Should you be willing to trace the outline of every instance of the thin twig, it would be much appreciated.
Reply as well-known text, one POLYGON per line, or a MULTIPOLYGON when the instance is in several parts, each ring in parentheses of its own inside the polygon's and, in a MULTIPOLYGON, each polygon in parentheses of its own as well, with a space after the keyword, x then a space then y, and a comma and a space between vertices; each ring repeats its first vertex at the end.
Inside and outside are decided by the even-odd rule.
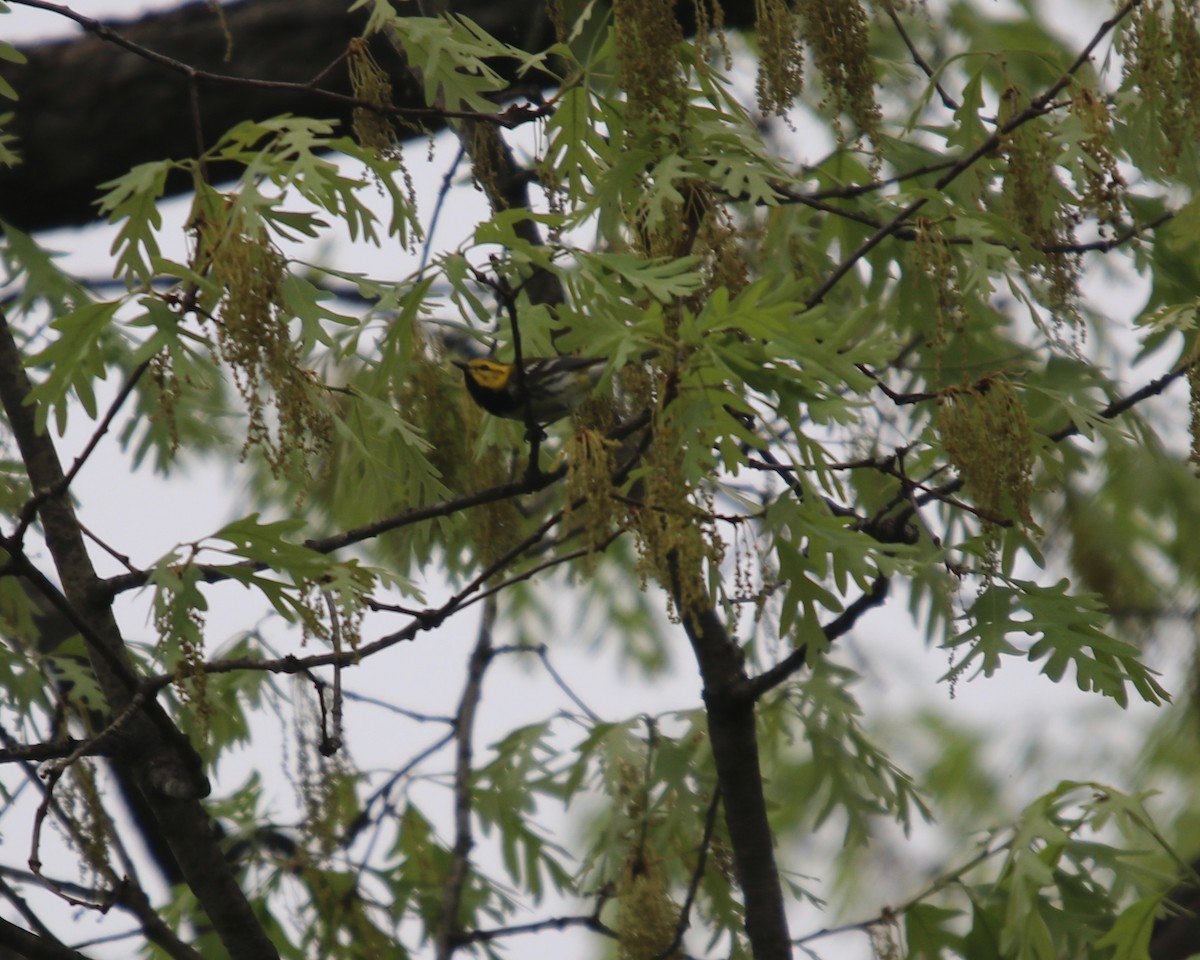
MULTIPOLYGON (((1186 375, 1198 361, 1190 360, 1171 371, 1151 381, 1138 390, 1111 403, 1095 415, 1100 419, 1111 420, 1126 412, 1144 400, 1162 393, 1173 383, 1186 375)), ((1048 435, 1048 439, 1056 443, 1080 433, 1082 429, 1073 421, 1066 426, 1048 435)))
POLYGON ((342 847, 348 847, 357 835, 369 821, 369 812, 376 802, 381 800, 385 801, 385 809, 390 806, 389 793, 403 780, 408 777, 415 768, 455 739, 455 730, 451 729, 408 760, 403 767, 393 773, 386 782, 372 793, 363 804, 363 812, 349 827, 341 842, 342 847))
MULTIPOLYGON (((323 756, 331 756, 341 748, 342 744, 343 696, 342 691, 342 676, 343 664, 340 658, 332 664, 333 678, 332 730, 322 729, 322 741, 318 748, 323 756)), ((333 649, 338 653, 342 653, 342 640, 341 621, 337 606, 330 591, 322 590, 330 620, 330 638, 333 649)), ((324 707, 322 698, 322 713, 324 707)))
MULTIPOLYGON (((828 191, 809 194, 778 183, 774 188, 776 202, 796 203, 877 230, 890 229, 893 239, 916 242, 920 237, 920 232, 912 226, 902 225, 897 226, 856 209, 839 206, 827 201, 828 191)), ((1091 252, 1107 252, 1173 219, 1176 215, 1175 211, 1166 211, 1144 223, 1131 225, 1113 236, 1084 242, 1032 244, 1030 248, 1046 254, 1079 254, 1091 252)), ((941 239, 947 246, 970 246, 980 242, 1019 253, 1023 248, 1016 243, 992 237, 981 237, 951 234, 941 239)), ((854 188, 853 194, 865 192, 865 188, 854 188)))
POLYGON ((396 714, 419 723, 435 723, 449 725, 454 725, 454 717, 426 714, 403 707, 378 698, 351 691, 345 691, 344 695, 347 700, 376 707, 396 714))
POLYGON ((102 438, 106 435, 114 419, 151 363, 149 359, 140 364, 132 371, 81 453, 59 482, 52 487, 38 491, 22 506, 13 539, 20 542, 40 507, 47 501, 68 491, 75 478, 94 452, 102 438))
POLYGON ((504 927, 485 930, 464 931, 458 935, 458 944, 463 945, 483 943, 510 936, 538 933, 547 930, 562 930, 573 927, 582 927, 607 937, 615 939, 618 934, 599 920, 598 913, 587 916, 571 916, 557 917, 504 927))
MULTIPOLYGON (((329 537, 308 539, 301 545, 317 553, 328 554, 338 550, 420 522, 452 515, 473 507, 535 493, 556 483, 566 477, 567 465, 563 464, 550 471, 509 482, 393 515, 329 537)), ((227 580, 235 574, 266 569, 268 564, 261 562, 246 561, 226 566, 202 564, 196 565, 202 582, 215 583, 227 580)), ((142 588, 150 581, 151 570, 113 576, 102 582, 104 590, 111 595, 142 588)), ((644 411, 620 423, 608 433, 608 439, 620 441, 645 428, 650 420, 649 410, 644 411)), ((635 455, 612 478, 614 485, 621 483, 635 460, 635 455)), ((437 616, 432 610, 413 615, 427 619, 437 616)), ((5 544, 0 537, 0 548, 5 544)))
POLYGON ((122 554, 101 538, 88 527, 80 521, 79 526, 82 533, 104 551, 120 563, 131 573, 136 573, 137 569, 127 555, 122 554))
MULTIPOLYGON (((888 593, 889 579, 881 574, 874 582, 870 590, 863 593, 836 618, 821 629, 828 643, 848 632, 867 611, 883 603, 888 593)), ((740 686, 739 694, 757 700, 770 690, 783 683, 807 664, 808 644, 802 644, 775 666, 751 678, 740 686)))
MULTIPOLYGON (((405 527, 429 520, 452 515, 473 507, 509 499, 539 491, 563 478, 567 472, 564 465, 548 473, 508 482, 436 503, 402 512, 329 537, 305 540, 303 546, 318 553, 327 554, 405 527)), ((117 575, 103 581, 108 593, 115 594, 140 589, 150 580, 150 571, 138 571, 137 573, 117 575)), ((229 570, 243 571, 266 569, 266 564, 247 561, 229 567, 198 565, 203 583, 214 583, 230 579, 229 570)))
POLYGON ((950 96, 935 78, 935 72, 916 47, 906 30, 895 8, 890 4, 884 4, 886 12, 911 55, 915 63, 935 85, 936 90, 944 106, 951 111, 957 111, 960 105, 950 96))
MULTIPOLYGON (((606 550, 623 532, 618 530, 613 532, 593 546, 583 547, 569 553, 556 555, 532 567, 495 584, 472 599, 464 601, 460 607, 465 608, 500 593, 506 588, 520 582, 527 581, 544 571, 606 550)), ((555 519, 562 519, 557 514, 555 519)), ((529 544, 526 549, 533 545, 529 544)))
POLYGON ((65 946, 41 920, 28 904, 26 900, 2 878, 0 878, 0 893, 17 911, 35 934, 60 946, 65 946))
POLYGON ((447 197, 453 183, 453 179, 465 153, 465 147, 460 143, 458 151, 453 161, 442 180, 434 207, 430 216, 430 220, 422 250, 417 272, 417 277, 422 277, 426 268, 432 248, 433 240, 447 197))
MULTIPOLYGON (((1140 402, 1162 393, 1172 384, 1187 374, 1198 361, 1192 360, 1182 364, 1173 370, 1151 381, 1138 390, 1109 404, 1094 415, 1101 420, 1111 420, 1130 410, 1140 402)), ((934 489, 915 499, 915 507, 923 506, 934 500, 939 500, 963 487, 963 479, 959 477, 934 489)), ((1069 424, 1048 435, 1048 439, 1056 443, 1082 433, 1082 428, 1072 420, 1069 424)))
POLYGON ((889 221, 864 241, 842 261, 805 301, 806 305, 810 309, 823 301, 830 291, 876 246, 896 231, 926 205, 932 195, 936 195, 982 158, 993 152, 1007 135, 1021 126, 1043 115, 1059 92, 1071 82, 1074 75, 1090 58, 1091 53, 1106 35, 1139 4, 1142 0, 1129 0, 1111 17, 1102 23, 1093 37, 1059 79, 1031 102, 1027 107, 1002 126, 938 178, 926 195, 916 198, 906 205, 889 221))
POLYGON ((550 663, 548 652, 545 644, 540 644, 535 650, 544 668, 561 691, 594 723, 602 722, 600 716, 590 709, 586 704, 565 681, 550 663))
POLYGON ((986 847, 979 853, 960 866, 938 877, 922 891, 897 908, 884 908, 878 915, 863 920, 820 929, 795 939, 792 943, 799 947, 816 940, 849 932, 865 931, 903 915, 930 896, 960 879, 963 875, 1007 848, 1003 845, 994 848, 986 847))
POLYGON ((685 901, 681 908, 675 934, 670 944, 652 958, 652 960, 667 960, 675 955, 682 944, 684 936, 690 925, 690 915, 698 893, 699 887, 705 873, 707 857, 715 829, 717 812, 720 805, 720 788, 715 786, 706 815, 704 830, 697 856, 697 862, 693 871, 685 901))

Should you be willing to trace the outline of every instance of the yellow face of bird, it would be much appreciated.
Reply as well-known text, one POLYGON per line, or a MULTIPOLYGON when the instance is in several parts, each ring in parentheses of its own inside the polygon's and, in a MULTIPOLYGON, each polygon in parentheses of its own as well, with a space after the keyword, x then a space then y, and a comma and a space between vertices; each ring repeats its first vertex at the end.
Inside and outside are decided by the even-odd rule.
POLYGON ((515 368, 512 364, 506 364, 484 358, 471 359, 465 366, 470 376, 477 384, 485 389, 499 391, 504 389, 508 383, 515 368))

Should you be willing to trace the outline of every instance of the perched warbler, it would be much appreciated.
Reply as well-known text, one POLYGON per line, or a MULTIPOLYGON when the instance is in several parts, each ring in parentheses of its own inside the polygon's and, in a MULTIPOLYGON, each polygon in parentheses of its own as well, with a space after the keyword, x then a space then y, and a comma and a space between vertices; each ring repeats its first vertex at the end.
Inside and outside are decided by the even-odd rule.
POLYGON ((541 426, 557 421, 574 411, 598 383, 607 359, 567 356, 545 358, 528 358, 523 361, 523 376, 519 376, 516 365, 485 358, 453 362, 463 371, 467 390, 477 404, 492 415, 520 421, 528 419, 541 426))

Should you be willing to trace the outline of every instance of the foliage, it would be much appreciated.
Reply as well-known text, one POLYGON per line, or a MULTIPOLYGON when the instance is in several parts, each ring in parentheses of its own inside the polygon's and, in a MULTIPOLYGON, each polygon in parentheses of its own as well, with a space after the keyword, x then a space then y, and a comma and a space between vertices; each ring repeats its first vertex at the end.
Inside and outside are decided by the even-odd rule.
MULTIPOLYGON (((7 829, 35 837, 32 874, 3 868, 4 884, 50 888, 69 871, 40 865, 43 821, 56 823, 87 875, 56 887, 76 903, 133 912, 148 956, 271 955, 230 933, 228 879, 280 956, 500 955, 517 934, 577 927, 629 960, 691 956, 782 958, 823 939, 796 931, 845 890, 863 944, 883 956, 1020 958, 1147 956, 1182 862, 1147 810, 1152 790, 1105 769, 1075 781, 1041 768, 1024 796, 997 796, 988 744, 920 709, 889 725, 861 689, 908 684, 877 649, 845 654, 851 635, 940 650, 943 684, 916 697, 955 696, 970 679, 1035 665, 1038 696, 1063 697, 1067 682, 1120 708, 1163 707, 1184 684, 1156 673, 1144 639, 1194 604, 1200 579, 1195 486, 1176 411, 1153 406, 1177 382, 1197 387, 1196 141, 1200 42, 1193 3, 1127 2, 1064 41, 1028 2, 1014 18, 977 3, 758 2, 755 35, 725 35, 719 8, 699 2, 700 35, 690 37, 667 0, 554 5, 560 38, 546 50, 522 51, 460 14, 403 17, 385 0, 356 2, 410 63, 431 110, 406 117, 364 40, 346 53, 357 104, 352 136, 320 118, 282 116, 238 123, 194 158, 147 162, 100 187, 99 215, 113 226, 107 293, 62 269, 40 239, 3 225, 0 366, 8 428, 3 489, 3 792, 21 800, 19 765, 52 758, 41 804, 11 804, 7 829), (236 516, 205 537, 172 530, 152 560, 130 524, 94 534, 87 464, 98 449, 135 467, 148 457, 171 498, 198 457, 225 463, 244 486, 236 516), (147 758, 160 748, 217 785, 198 815, 221 828, 164 840, 180 864, 208 854, 213 873, 170 876, 188 889, 155 908, 128 869, 124 832, 159 830, 152 817, 116 818, 86 756, 108 757, 110 782, 160 803, 147 758), (550 429, 490 419, 471 403, 452 361, 487 352, 510 362, 562 352, 606 357, 602 386, 571 421, 550 429), (397 140, 434 114, 452 123, 490 209, 444 249, 397 140), (553 665, 582 647, 587 655, 641 680, 686 679, 692 703, 623 711, 620 679, 569 684, 553 665), (938 831, 956 853, 930 873, 901 869, 894 897, 857 880, 911 834, 938 831), (1094 298, 1093 276, 1147 277, 1145 308, 1094 298), (135 645, 111 612, 137 595, 153 642, 135 645), (192 184, 183 237, 162 212, 175 177, 192 184), (80 557, 85 537, 119 569, 98 575, 80 557), (550 76, 547 101, 496 105, 550 76), (211 642, 216 618, 235 624, 227 645, 211 642), (497 703, 535 676, 540 694, 497 703), (89 437, 73 467, 63 435, 89 437), (356 690, 383 676, 383 697, 356 690), (249 750, 254 772, 232 774, 249 750)), ((0 116, 0 163, 19 157, 0 116)))

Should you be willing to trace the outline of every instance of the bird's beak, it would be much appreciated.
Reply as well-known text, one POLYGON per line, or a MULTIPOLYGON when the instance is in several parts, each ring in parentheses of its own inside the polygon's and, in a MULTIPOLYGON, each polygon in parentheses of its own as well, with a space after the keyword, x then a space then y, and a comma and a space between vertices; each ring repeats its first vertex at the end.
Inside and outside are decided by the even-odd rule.
POLYGON ((464 361, 458 360, 452 360, 452 364, 465 372, 468 368, 468 363, 464 361))

